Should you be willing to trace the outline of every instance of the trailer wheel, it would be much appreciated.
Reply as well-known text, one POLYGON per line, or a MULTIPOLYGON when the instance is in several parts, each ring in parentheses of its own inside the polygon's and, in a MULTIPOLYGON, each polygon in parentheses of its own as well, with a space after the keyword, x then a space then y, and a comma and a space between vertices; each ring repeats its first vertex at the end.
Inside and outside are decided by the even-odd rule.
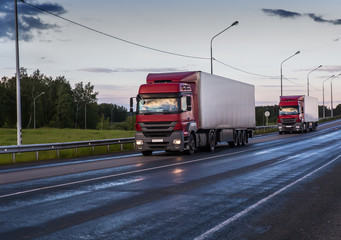
POLYGON ((246 144, 246 140, 247 136, 246 135, 246 131, 241 131, 241 145, 245 146, 244 145, 246 144))
POLYGON ((233 135, 233 141, 229 141, 228 143, 230 147, 236 147, 238 143, 238 131, 235 131, 233 135))
POLYGON ((210 132, 208 134, 208 150, 212 152, 213 151, 214 151, 216 143, 215 134, 214 130, 210 130, 210 132))
POLYGON ((195 151, 195 141, 193 135, 191 134, 189 138, 188 147, 188 153, 189 155, 193 155, 195 151))
POLYGON ((153 151, 149 150, 145 151, 142 151, 143 156, 151 156, 153 151))

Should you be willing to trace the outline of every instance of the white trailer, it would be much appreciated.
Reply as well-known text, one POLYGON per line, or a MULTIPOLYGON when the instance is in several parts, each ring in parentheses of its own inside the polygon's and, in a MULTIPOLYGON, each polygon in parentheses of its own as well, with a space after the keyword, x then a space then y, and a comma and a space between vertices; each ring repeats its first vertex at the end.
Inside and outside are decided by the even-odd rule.
POLYGON ((203 72, 198 72, 197 83, 198 90, 199 122, 199 128, 204 129, 238 129, 255 128, 255 101, 254 86, 252 85, 227 78, 214 75, 203 72))

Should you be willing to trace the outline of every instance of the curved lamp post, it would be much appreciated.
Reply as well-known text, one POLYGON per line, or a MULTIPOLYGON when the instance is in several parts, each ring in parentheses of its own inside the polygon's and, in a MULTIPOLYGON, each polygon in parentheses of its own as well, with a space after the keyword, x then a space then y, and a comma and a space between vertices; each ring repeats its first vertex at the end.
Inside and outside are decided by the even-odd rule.
POLYGON ((332 81, 336 78, 340 76, 341 74, 340 74, 336 76, 331 79, 331 117, 333 117, 333 100, 332 85, 332 81))
POLYGON ((325 109, 324 94, 324 83, 328 80, 335 77, 335 75, 333 75, 331 76, 325 80, 324 80, 322 84, 323 98, 323 118, 325 118, 325 109))
POLYGON ((300 51, 297 51, 297 52, 289 57, 283 61, 282 62, 280 66, 282 66, 280 67, 281 81, 281 96, 283 96, 283 92, 282 81, 283 79, 282 68, 283 63, 296 55, 300 53, 300 51))
POLYGON ((36 110, 35 106, 35 104, 36 98, 37 98, 46 93, 44 92, 41 93, 34 98, 34 129, 36 129, 36 113, 35 108, 36 110))
POLYGON ((314 72, 316 69, 317 71, 317 69, 322 67, 322 65, 319 65, 319 66, 312 70, 307 74, 307 96, 309 96, 309 77, 310 73, 314 72))
POLYGON ((16 51, 16 96, 17 116, 17 145, 22 145, 22 128, 21 109, 21 98, 20 91, 21 93, 20 86, 20 76, 19 57, 19 41, 18 24, 19 26, 18 19, 17 0, 15 0, 15 37, 16 43, 15 47, 16 51))
POLYGON ((214 36, 212 38, 210 42, 210 50, 211 58, 210 56, 211 64, 211 74, 213 74, 213 58, 212 47, 212 43, 213 39, 230 28, 238 24, 238 21, 233 22, 229 27, 228 27, 214 36))

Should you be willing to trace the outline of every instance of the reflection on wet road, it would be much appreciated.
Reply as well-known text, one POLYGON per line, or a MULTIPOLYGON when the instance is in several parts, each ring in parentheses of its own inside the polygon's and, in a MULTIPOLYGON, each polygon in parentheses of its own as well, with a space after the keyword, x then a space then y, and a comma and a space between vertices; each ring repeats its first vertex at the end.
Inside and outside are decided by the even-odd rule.
MULTIPOLYGON (((124 166, 115 166, 64 175, 58 175, 0 185, 0 239, 181 239, 255 239, 273 228, 269 224, 264 227, 257 227, 255 222, 266 221, 261 219, 262 213, 269 211, 282 211, 290 194, 301 191, 308 184, 319 178, 329 174, 337 166, 341 163, 341 128, 331 127, 308 134, 294 134, 285 137, 271 135, 276 140, 268 141, 266 137, 262 142, 252 142, 249 146, 238 148, 218 147, 216 153, 199 152, 192 156, 162 153, 146 158, 134 155, 127 158, 135 161, 124 166)), ((20 174, 28 170, 7 172, 6 174, 20 174)), ((310 188, 311 193, 319 190, 310 188)))

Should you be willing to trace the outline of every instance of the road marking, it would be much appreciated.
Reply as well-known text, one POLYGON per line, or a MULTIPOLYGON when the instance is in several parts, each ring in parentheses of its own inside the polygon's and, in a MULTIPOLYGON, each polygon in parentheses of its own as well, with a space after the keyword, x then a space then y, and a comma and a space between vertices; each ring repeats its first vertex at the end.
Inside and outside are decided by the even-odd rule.
POLYGON ((23 167, 11 169, 8 169, 0 170, 0 173, 14 172, 17 171, 30 170, 35 169, 52 167, 68 165, 86 163, 90 162, 103 161, 131 157, 139 156, 143 155, 141 153, 137 153, 135 154, 123 155, 119 156, 109 157, 103 157, 95 158, 84 160, 77 160, 68 162, 54 163, 46 164, 37 166, 23 167))
POLYGON ((231 153, 217 155, 188 161, 184 162, 170 164, 161 166, 144 169, 136 170, 128 172, 121 173, 105 176, 87 179, 72 182, 61 184, 32 189, 19 192, 12 193, 3 195, 0 195, 0 198, 4 198, 8 197, 13 196, 29 193, 50 189, 67 186, 83 183, 110 178, 122 176, 150 171, 160 169, 171 167, 193 163, 207 160, 209 159, 223 157, 249 151, 250 150, 242 150, 244 151, 239 151, 231 153))
MULTIPOLYGON (((216 155, 212 156, 189 161, 171 164, 146 169, 142 169, 123 173, 116 174, 105 176, 87 179, 61 184, 38 188, 8 194, 0 195, 0 199, 3 198, 19 195, 29 193, 50 189, 78 184, 83 183, 111 178, 116 177, 124 176, 126 175, 140 173, 160 169, 177 166, 203 161, 211 159, 233 155, 250 151, 258 150, 259 149, 264 148, 264 146, 260 146, 258 147, 252 148, 248 148, 244 150, 224 154, 216 155)), ((274 146, 278 144, 279 143, 275 143, 274 146)), ((284 143, 286 140, 288 139, 284 139, 284 143)), ((309 136, 305 137, 308 138, 309 136)))
POLYGON ((270 195, 247 208, 228 219, 216 226, 207 231, 201 235, 195 238, 194 240, 202 240, 207 238, 214 233, 220 230, 236 220, 253 210, 269 200, 278 195, 289 188, 302 181, 317 172, 329 165, 341 157, 341 155, 338 156, 322 166, 316 169, 308 174, 297 180, 284 187, 270 195))

